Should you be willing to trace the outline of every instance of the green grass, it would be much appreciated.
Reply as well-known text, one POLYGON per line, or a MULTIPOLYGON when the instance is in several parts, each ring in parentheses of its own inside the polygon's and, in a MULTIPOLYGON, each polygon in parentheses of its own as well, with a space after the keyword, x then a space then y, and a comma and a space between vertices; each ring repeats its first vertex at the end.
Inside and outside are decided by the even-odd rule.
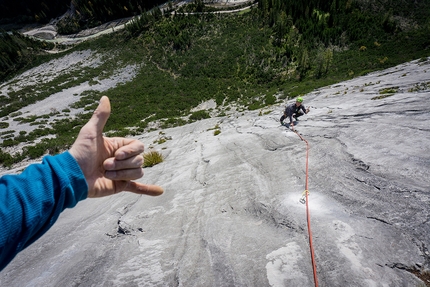
POLYGON ((398 87, 393 87, 391 88, 386 88, 379 91, 379 94, 384 95, 389 94, 393 94, 398 92, 398 87))
POLYGON ((144 153, 144 160, 143 167, 151 167, 162 162, 163 162, 164 159, 162 154, 160 152, 152 150, 146 153, 144 153))
POLYGON ((380 96, 377 96, 370 99, 372 100, 376 100, 386 98, 391 96, 398 92, 399 87, 393 87, 391 88, 387 88, 379 90, 379 92, 380 96))

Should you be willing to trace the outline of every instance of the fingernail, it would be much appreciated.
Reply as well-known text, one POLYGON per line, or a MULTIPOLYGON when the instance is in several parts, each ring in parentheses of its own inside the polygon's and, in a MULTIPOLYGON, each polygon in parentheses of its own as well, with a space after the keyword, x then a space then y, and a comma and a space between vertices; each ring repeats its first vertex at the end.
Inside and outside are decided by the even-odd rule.
POLYGON ((104 167, 106 170, 110 170, 114 168, 115 166, 114 160, 111 160, 109 159, 104 162, 104 167))

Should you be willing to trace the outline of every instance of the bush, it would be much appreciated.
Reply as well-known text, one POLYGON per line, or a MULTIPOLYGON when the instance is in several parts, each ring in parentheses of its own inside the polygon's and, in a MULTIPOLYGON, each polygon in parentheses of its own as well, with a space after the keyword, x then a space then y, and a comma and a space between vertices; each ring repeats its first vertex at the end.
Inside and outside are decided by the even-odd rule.
POLYGON ((180 118, 168 118, 161 124, 161 128, 167 128, 177 126, 181 126, 186 124, 187 122, 184 120, 180 118))
POLYGON ((202 111, 197 111, 191 114, 190 118, 189 119, 193 121, 197 121, 198 120, 210 118, 210 116, 208 112, 204 110, 200 110, 202 111))
POLYGON ((19 162, 24 159, 23 158, 21 154, 16 154, 13 156, 12 156, 9 154, 0 150, 0 164, 1 164, 6 167, 10 167, 15 163, 19 162))
POLYGON ((156 151, 149 151, 149 152, 143 154, 144 160, 143 167, 151 167, 162 162, 163 162, 164 159, 161 153, 156 151))
POLYGON ((264 100, 266 105, 272 105, 276 103, 276 97, 273 95, 266 95, 264 100))
POLYGON ((248 105, 248 109, 251 110, 256 110, 264 107, 265 106, 264 103, 263 103, 260 101, 253 101, 252 103, 248 105))
POLYGON ((9 123, 5 122, 0 122, 0 128, 3 129, 8 128, 9 127, 9 123))

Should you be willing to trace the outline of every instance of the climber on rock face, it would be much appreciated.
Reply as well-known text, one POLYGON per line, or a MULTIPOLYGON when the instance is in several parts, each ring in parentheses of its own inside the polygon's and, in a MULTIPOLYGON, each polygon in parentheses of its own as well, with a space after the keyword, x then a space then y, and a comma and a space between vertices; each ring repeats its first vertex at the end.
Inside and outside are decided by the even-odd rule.
POLYGON ((309 113, 309 108, 306 109, 302 103, 303 102, 303 98, 302 97, 298 97, 295 103, 286 106, 284 113, 280 119, 281 125, 284 125, 283 121, 288 117, 290 121, 289 124, 292 128, 294 126, 293 117, 297 121, 299 117, 305 114, 309 113))

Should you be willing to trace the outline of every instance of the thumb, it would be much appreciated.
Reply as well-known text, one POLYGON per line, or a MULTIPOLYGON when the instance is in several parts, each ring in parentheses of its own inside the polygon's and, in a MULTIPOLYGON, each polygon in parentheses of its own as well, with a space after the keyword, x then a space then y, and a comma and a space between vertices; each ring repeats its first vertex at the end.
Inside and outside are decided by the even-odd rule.
POLYGON ((109 117, 111 112, 111 108, 109 99, 107 96, 103 96, 100 100, 99 104, 97 108, 94 112, 91 118, 87 124, 87 125, 95 127, 95 129, 97 133, 98 134, 102 133, 105 125, 109 117))

